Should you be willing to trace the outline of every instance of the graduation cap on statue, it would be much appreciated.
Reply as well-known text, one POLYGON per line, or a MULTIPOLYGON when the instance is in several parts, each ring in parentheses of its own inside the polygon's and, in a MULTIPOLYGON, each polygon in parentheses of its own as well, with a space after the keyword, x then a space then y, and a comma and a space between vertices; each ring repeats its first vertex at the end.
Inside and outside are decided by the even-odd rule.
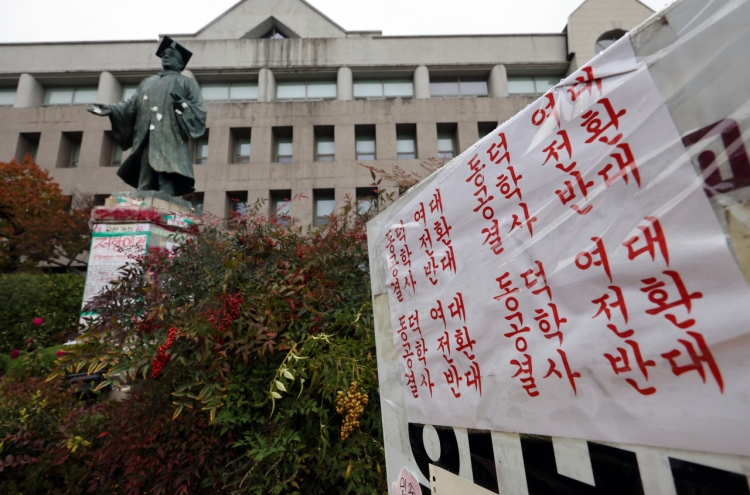
POLYGON ((192 53, 184 47, 167 36, 164 36, 156 52, 156 55, 161 58, 164 52, 168 48, 173 48, 177 50, 181 55, 186 67, 188 62, 191 57, 192 57, 192 53))

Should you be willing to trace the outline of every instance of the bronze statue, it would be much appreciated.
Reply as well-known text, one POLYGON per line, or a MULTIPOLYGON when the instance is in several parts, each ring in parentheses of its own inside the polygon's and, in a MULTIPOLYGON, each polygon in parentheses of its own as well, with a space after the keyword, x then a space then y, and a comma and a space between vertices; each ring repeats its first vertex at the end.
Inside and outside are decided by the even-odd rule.
POLYGON ((141 191, 158 191, 175 196, 180 196, 193 192, 195 183, 191 155, 188 146, 189 139, 197 139, 205 133, 206 112, 200 88, 195 80, 180 74, 193 54, 165 35, 156 53, 162 60, 163 71, 142 81, 131 98, 113 105, 97 104, 87 111, 100 116, 109 116, 114 136, 119 146, 124 150, 132 147, 134 151, 120 166, 117 173, 127 184, 141 191))

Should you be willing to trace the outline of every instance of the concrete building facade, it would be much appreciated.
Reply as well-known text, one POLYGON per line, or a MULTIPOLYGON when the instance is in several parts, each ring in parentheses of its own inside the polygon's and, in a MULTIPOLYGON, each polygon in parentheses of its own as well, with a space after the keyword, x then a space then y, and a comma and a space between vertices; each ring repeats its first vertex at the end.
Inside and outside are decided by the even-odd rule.
MULTIPOLYGON (((270 211, 287 211, 304 225, 325 222, 325 215, 349 197, 366 205, 372 179, 364 164, 388 170, 396 166, 415 172, 426 158, 449 159, 507 120, 613 40, 651 15, 652 11, 636 0, 586 0, 570 17, 563 33, 518 35, 382 36, 380 32, 347 31, 303 0, 243 0, 195 34, 169 35, 195 53, 185 73, 200 83, 208 109, 206 136, 192 144, 197 191, 189 199, 209 212, 222 216, 242 203, 265 199, 270 211)), ((160 71, 160 61, 155 55, 157 40, 116 42, 0 44, 0 160, 22 159, 27 152, 59 182, 66 194, 94 195, 99 201, 111 193, 128 189, 116 175, 116 166, 128 155, 114 143, 109 122, 85 112, 91 102, 113 103, 127 97, 141 80, 160 71)))

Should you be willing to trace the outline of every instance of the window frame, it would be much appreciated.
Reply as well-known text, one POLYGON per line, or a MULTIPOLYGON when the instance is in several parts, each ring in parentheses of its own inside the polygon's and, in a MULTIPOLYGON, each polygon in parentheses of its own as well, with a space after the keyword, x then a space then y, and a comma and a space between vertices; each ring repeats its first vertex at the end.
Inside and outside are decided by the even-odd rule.
POLYGON ((0 87, 0 94, 13 94, 12 102, 8 103, 0 103, 0 107, 13 107, 15 104, 17 96, 17 87, 0 87))
POLYGON ((98 99, 98 86, 94 85, 75 85, 73 86, 57 86, 45 87, 42 99, 42 106, 67 106, 90 105, 95 103, 98 99), (51 103, 45 102, 48 98, 48 94, 57 90, 67 90, 67 88, 71 90, 70 102, 66 103, 51 103), (96 93, 96 96, 93 101, 80 102, 76 102, 76 93, 80 90, 84 89, 89 90, 94 89, 96 93))
POLYGON ((486 94, 462 94, 461 86, 462 78, 460 77, 456 77, 455 82, 457 86, 457 94, 453 95, 433 95, 432 90, 432 85, 446 82, 454 82, 454 78, 436 78, 434 81, 430 80, 430 98, 482 98, 489 97, 489 84, 487 78, 471 77, 463 78, 465 83, 474 82, 481 82, 485 84, 486 90, 486 94))
POLYGON ((313 191, 313 227, 321 227, 327 225, 330 221, 330 216, 335 212, 336 208, 335 189, 317 189, 313 191), (333 201, 333 207, 328 215, 318 215, 318 203, 321 201, 333 201))
POLYGON ((547 79, 552 78, 556 78, 559 76, 543 75, 533 75, 529 76, 509 76, 508 79, 509 84, 513 78, 517 80, 523 78, 525 79, 530 78, 534 86, 535 93, 516 93, 510 91, 510 83, 508 86, 508 95, 512 97, 512 96, 535 97, 539 97, 545 94, 552 88, 556 85, 554 84, 547 89, 541 92, 538 90, 537 80, 542 78, 547 79))
POLYGON ((413 79, 385 78, 381 78, 379 79, 364 79, 354 80, 352 85, 353 91, 353 100, 369 101, 389 100, 402 99, 414 99, 414 84, 413 79), (402 95, 392 96, 386 96, 386 84, 393 81, 409 82, 411 85, 411 95, 407 96, 402 95), (356 96, 356 87, 358 82, 363 83, 365 82, 372 83, 378 82, 380 86, 381 92, 379 96, 356 96))
POLYGON ((209 145, 209 138, 206 134, 200 138, 195 139, 193 147, 193 164, 198 165, 206 165, 208 162, 209 152, 210 154, 209 145), (202 142, 205 142, 205 146, 206 152, 205 156, 198 156, 199 148, 200 150, 202 142))
POLYGON ((203 98, 206 103, 218 103, 241 102, 257 102, 259 99, 259 86, 258 81, 247 80, 249 81, 238 81, 218 82, 206 82, 200 85, 201 89, 201 95, 203 96, 203 90, 204 86, 221 86, 226 85, 227 98, 223 98, 209 99, 204 97, 203 98), (239 84, 251 86, 254 86, 256 94, 255 98, 232 98, 232 87, 239 84))
POLYGON ((275 102, 305 102, 328 101, 337 100, 338 92, 337 82, 328 80, 306 80, 299 81, 278 81, 276 87, 275 102), (309 95, 309 89, 310 83, 327 83, 331 85, 335 88, 335 93, 333 96, 321 97, 315 97, 311 98, 309 95), (305 98, 279 98, 279 88, 289 85, 296 85, 304 84, 305 98))

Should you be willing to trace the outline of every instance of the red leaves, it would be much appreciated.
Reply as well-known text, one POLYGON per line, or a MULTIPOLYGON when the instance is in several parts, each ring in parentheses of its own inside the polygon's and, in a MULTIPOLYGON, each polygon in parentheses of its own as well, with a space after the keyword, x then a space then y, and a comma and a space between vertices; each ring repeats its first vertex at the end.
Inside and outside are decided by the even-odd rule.
POLYGON ((22 164, 13 160, 9 163, 0 163, 0 268, 4 271, 13 271, 23 267, 34 267, 41 261, 49 261, 55 264, 64 264, 59 261, 59 254, 66 257, 75 256, 88 247, 90 232, 88 225, 88 209, 75 209, 69 213, 71 198, 64 196, 58 184, 53 182, 47 171, 43 170, 27 155, 22 164))

